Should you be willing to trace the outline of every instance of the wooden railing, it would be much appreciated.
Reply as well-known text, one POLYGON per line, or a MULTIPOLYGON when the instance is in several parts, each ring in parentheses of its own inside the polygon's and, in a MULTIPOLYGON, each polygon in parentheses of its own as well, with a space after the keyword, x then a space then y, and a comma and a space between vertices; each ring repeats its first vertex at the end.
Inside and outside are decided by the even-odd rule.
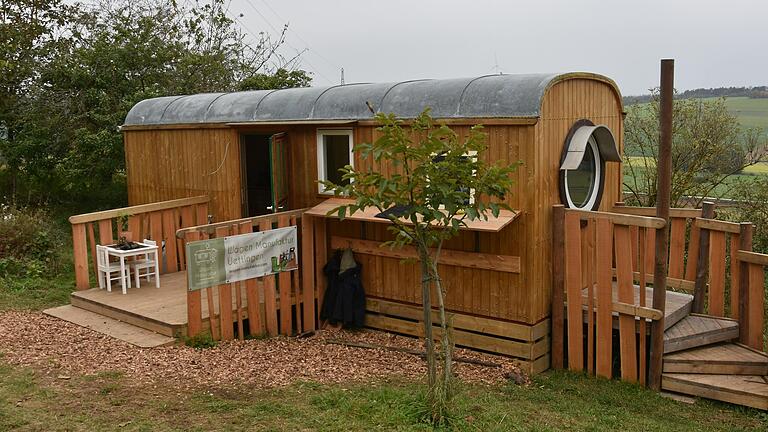
POLYGON ((765 270, 768 265, 768 255, 741 250, 736 253, 739 270, 739 303, 740 342, 758 350, 765 350, 766 336, 764 333, 765 325, 765 270))
POLYGON ((184 269, 184 253, 174 234, 178 228, 203 224, 207 222, 209 197, 201 196, 153 203, 72 216, 68 219, 72 226, 75 276, 77 290, 90 289, 89 267, 93 269, 94 274, 98 274, 95 250, 97 245, 114 244, 124 231, 133 239, 139 241, 145 238, 149 238, 164 246, 164 264, 161 269, 161 273, 175 272, 184 269), (122 226, 124 217, 127 226, 122 226), (89 256, 92 264, 89 266, 89 256))
POLYGON ((646 284, 653 281, 647 279, 648 263, 652 263, 653 237, 655 230, 664 228, 667 224, 663 219, 641 216, 565 209, 561 206, 555 206, 554 257, 553 324, 553 367, 563 367, 565 347, 567 349, 568 369, 611 378, 613 366, 613 326, 614 314, 618 315, 620 371, 622 380, 645 383, 647 379, 647 328, 652 321, 662 319, 664 311, 646 307, 646 284), (635 300, 633 269, 637 268, 639 283, 639 298, 635 300), (586 314, 586 352, 584 348, 584 318, 586 314), (617 293, 616 301, 613 297, 614 273, 617 293), (567 332, 563 327, 567 320, 567 332), (567 344, 562 340, 565 333, 567 344))
MULTIPOLYGON (((761 294, 764 290, 757 268, 760 254, 752 254, 752 235, 754 228, 751 222, 736 223, 714 219, 716 206, 706 201, 702 209, 670 209, 670 239, 668 287, 689 292, 695 296, 691 312, 740 320, 741 342, 758 349, 763 349, 764 298, 761 294), (758 261, 747 265, 741 262, 742 255, 758 261), (742 319, 745 310, 749 316, 742 319)), ((623 213, 648 216, 655 214, 655 208, 615 206, 614 211, 623 213)), ((651 270, 646 279, 651 281, 653 276, 651 270)), ((649 263, 653 262, 653 249, 649 263)))
MULTIPOLYGON (((303 274, 313 269, 314 258, 311 246, 307 247, 305 231, 302 216, 306 209, 302 209, 181 229, 176 232, 176 237, 184 242, 223 237, 254 232, 262 232, 277 228, 298 226, 302 254, 298 270, 205 288, 208 328, 214 340, 245 339, 244 319, 248 319, 248 331, 253 336, 263 335, 274 336, 278 334, 289 335, 315 330, 316 293, 313 286, 302 285, 303 274)), ((187 292, 188 327, 187 336, 199 335, 204 329, 202 294, 200 290, 187 292)))

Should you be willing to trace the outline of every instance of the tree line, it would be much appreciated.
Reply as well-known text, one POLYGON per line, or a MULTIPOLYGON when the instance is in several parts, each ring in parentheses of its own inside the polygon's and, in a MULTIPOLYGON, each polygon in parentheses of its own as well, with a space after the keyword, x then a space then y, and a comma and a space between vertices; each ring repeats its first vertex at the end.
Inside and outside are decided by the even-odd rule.
POLYGON ((159 96, 213 92, 308 86, 312 80, 310 74, 298 68, 298 54, 286 57, 280 53, 288 26, 279 34, 247 34, 229 14, 226 0, 199 0, 192 2, 153 0, 95 0, 87 3, 58 0, 15 0, 0 2, 0 200, 22 204, 77 205, 83 209, 122 205, 126 202, 123 142, 118 129, 131 107, 141 100, 159 96))
MULTIPOLYGON (((687 90, 676 94, 674 98, 681 99, 696 99, 718 97, 737 97, 760 98, 768 98, 768 86, 755 86, 753 87, 730 87, 702 88, 687 90)), ((653 93, 648 95, 630 96, 624 96, 623 99, 625 106, 651 102, 654 97, 653 93)))

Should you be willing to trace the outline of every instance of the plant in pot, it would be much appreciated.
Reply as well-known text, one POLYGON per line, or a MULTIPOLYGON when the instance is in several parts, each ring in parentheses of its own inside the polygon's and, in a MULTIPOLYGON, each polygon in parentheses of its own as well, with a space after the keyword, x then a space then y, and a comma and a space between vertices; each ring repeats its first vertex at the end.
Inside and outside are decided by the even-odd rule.
POLYGON ((118 232, 118 237, 117 246, 122 249, 131 249, 134 244, 133 241, 133 233, 128 230, 128 221, 131 215, 123 213, 117 216, 117 220, 119 229, 118 232))

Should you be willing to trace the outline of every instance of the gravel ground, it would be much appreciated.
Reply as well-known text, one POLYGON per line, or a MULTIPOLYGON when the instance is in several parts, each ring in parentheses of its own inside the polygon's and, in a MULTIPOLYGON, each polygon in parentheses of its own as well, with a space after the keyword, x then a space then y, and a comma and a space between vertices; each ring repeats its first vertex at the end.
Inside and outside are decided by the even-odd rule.
MULTIPOLYGON (((395 377, 418 380, 425 375, 425 362, 417 355, 381 349, 366 349, 326 343, 330 339, 421 350, 421 343, 416 339, 369 330, 355 332, 326 330, 307 338, 277 338, 220 343, 214 348, 199 350, 182 345, 147 349, 142 349, 85 328, 36 312, 9 311, 0 313, 0 357, 6 363, 33 368, 53 377, 65 378, 71 375, 91 375, 101 372, 122 372, 126 382, 138 385, 169 385, 180 388, 216 388, 222 386, 267 388, 287 385, 297 381, 310 381, 323 383, 368 382, 395 377)), ((456 373, 463 381, 493 384, 523 376, 511 359, 460 349, 456 349, 457 356, 500 364, 501 368, 459 363, 455 366, 456 373)))

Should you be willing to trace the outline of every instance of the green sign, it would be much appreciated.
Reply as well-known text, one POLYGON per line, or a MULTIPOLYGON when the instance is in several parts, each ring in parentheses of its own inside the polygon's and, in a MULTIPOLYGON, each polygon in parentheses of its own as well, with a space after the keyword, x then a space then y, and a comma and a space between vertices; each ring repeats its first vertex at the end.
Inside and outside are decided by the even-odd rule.
POLYGON ((295 226, 271 230, 187 243, 188 290, 192 291, 226 283, 230 283, 298 269, 298 257, 297 230, 295 226))
POLYGON ((225 251, 224 238, 213 239, 191 242, 186 243, 186 249, 188 280, 188 289, 192 291, 221 284, 226 283, 225 260, 225 251))

